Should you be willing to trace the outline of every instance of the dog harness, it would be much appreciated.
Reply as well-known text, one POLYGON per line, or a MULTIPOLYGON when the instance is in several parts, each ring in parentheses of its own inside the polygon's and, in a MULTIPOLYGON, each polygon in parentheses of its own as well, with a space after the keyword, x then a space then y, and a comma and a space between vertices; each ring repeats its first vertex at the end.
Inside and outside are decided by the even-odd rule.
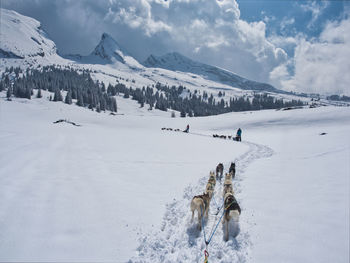
POLYGON ((237 201, 233 195, 230 195, 225 201, 225 205, 226 211, 234 210, 238 210, 240 215, 241 213, 241 209, 237 201))

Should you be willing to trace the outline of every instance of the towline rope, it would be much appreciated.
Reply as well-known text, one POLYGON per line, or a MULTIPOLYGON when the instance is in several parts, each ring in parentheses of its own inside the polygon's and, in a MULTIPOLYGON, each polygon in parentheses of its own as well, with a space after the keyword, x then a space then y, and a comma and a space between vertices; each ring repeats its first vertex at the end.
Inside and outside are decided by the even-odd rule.
MULTIPOLYGON (((205 231, 203 215, 202 206, 201 207, 201 218, 203 231, 204 239, 206 245, 206 249, 204 250, 205 258, 204 263, 208 263, 209 252, 208 251, 208 246, 212 239, 216 231, 218 226, 222 219, 225 213, 225 211, 234 203, 233 201, 227 205, 224 209, 222 214, 213 231, 211 232, 209 240, 207 242, 205 231)), ((224 205, 224 202, 222 206, 219 211, 221 210, 221 209, 224 205)))

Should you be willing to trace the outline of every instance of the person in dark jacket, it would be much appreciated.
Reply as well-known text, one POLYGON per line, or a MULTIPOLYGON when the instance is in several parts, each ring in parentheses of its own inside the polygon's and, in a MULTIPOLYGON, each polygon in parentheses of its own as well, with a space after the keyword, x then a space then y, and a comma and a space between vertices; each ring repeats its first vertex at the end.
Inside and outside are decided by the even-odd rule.
POLYGON ((241 141, 241 137, 242 131, 240 127, 237 131, 236 136, 236 141, 241 141))
POLYGON ((188 133, 189 131, 189 125, 187 125, 186 129, 182 132, 184 132, 188 133))

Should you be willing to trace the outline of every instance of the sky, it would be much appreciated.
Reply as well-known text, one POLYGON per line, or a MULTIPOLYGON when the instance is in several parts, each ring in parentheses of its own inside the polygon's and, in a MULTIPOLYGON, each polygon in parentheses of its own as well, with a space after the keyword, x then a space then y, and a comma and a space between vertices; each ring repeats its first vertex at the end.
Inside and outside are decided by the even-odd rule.
POLYGON ((271 84, 278 88, 290 91, 326 94, 339 94, 350 95, 350 1, 340 1, 238 0, 98 0, 1 0, 1 7, 14 10, 20 13, 34 18, 41 22, 43 28, 56 44, 60 54, 89 54, 98 43, 103 32, 109 33, 126 51, 142 63, 150 54, 159 55, 175 51, 195 60, 227 69, 249 79, 271 84))

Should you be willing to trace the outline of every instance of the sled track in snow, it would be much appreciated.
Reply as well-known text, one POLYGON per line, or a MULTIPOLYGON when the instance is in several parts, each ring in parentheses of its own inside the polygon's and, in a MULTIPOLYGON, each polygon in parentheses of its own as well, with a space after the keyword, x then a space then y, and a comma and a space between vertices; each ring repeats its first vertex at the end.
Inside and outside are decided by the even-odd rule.
MULTIPOLYGON (((190 202, 194 196, 204 191, 208 179, 209 171, 207 176, 202 177, 196 185, 191 185, 185 188, 182 200, 175 200, 167 205, 165 214, 160 229, 151 233, 143 234, 139 239, 139 246, 137 249, 137 255, 130 259, 128 263, 149 262, 204 262, 204 256, 203 252, 205 248, 203 233, 197 230, 197 216, 191 224, 190 202)), ((251 246, 249 231, 250 227, 255 222, 249 222, 250 219, 244 215, 245 212, 244 205, 241 205, 242 212, 239 225, 240 231, 238 235, 235 239, 231 230, 228 243, 223 241, 223 230, 221 222, 208 247, 209 254, 209 262, 219 262, 223 263, 242 262, 246 262, 249 258, 251 246)), ((240 183, 244 177, 247 166, 256 159, 269 157, 274 153, 269 147, 249 142, 240 142, 249 146, 249 150, 240 156, 235 160, 236 164, 236 176, 233 180, 233 187, 238 201, 240 205, 243 201, 239 199, 239 193, 242 191, 240 183)), ((215 202, 221 207, 222 201, 222 187, 221 183, 217 182, 213 199, 210 204, 209 217, 205 225, 205 229, 207 238, 214 224, 221 217, 222 209, 218 215, 215 214, 217 208, 215 202)), ((225 163, 223 167, 229 167, 230 163, 225 163)))

